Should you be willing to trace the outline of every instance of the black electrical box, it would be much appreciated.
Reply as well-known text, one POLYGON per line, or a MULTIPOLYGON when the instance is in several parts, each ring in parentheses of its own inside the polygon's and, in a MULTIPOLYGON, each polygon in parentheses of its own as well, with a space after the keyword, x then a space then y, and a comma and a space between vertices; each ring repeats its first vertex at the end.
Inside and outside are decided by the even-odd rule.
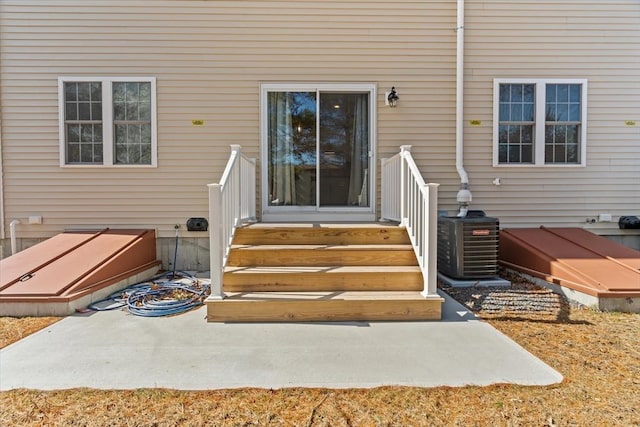
POLYGON ((187 230, 190 231, 207 231, 208 229, 208 221, 204 218, 189 218, 186 225, 187 225, 187 230))

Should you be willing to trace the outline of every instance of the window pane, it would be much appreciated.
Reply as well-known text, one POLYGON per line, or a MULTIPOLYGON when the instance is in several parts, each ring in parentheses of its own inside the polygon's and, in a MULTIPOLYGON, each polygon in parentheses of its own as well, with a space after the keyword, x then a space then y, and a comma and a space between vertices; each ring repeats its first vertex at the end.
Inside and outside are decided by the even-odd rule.
POLYGON ((91 107, 91 120, 101 120, 102 116, 102 104, 100 103, 92 102, 91 107))
POLYGON ((545 163, 554 163, 554 153, 553 149, 555 147, 551 144, 545 144, 545 163))
POLYGON ((121 164, 151 164, 151 84, 147 82, 119 82, 113 86, 113 98, 114 118, 116 122, 114 126, 115 144, 115 162, 121 164))
POLYGON ((567 144, 573 144, 577 145, 579 142, 579 132, 580 126, 578 125, 570 125, 566 127, 567 129, 566 140, 567 144))
POLYGON ((102 142, 103 140, 102 125, 98 124, 94 125, 94 141, 97 142, 102 142))
POLYGON ((127 102, 126 105, 126 120, 133 121, 137 121, 139 120, 138 109, 138 103, 136 102, 127 102))
POLYGON ((522 110, 522 104, 512 104, 511 107, 511 121, 521 121, 523 120, 522 115, 523 117, 522 110))
POLYGON ((576 122, 581 120, 581 117, 580 104, 571 103, 570 106, 569 117, 569 121, 576 122))
POLYGON ((78 101, 90 101, 91 97, 91 83, 87 82, 83 82, 81 83, 77 83, 78 87, 78 101))
POLYGON ((579 84, 571 84, 570 87, 570 94, 569 101, 571 102, 575 102, 580 103, 581 101, 581 85, 579 84))
POLYGON ((97 82, 92 82, 91 85, 91 100, 94 101, 101 101, 101 83, 97 82))
POLYGON ((529 126, 523 126, 522 129, 522 141, 523 143, 532 144, 533 142, 533 125, 529 126))
POLYGON ((68 124, 66 125, 67 129, 67 142, 79 142, 80 140, 80 125, 74 124, 68 124))
POLYGON ((557 99, 556 97, 557 102, 561 102, 564 103, 569 101, 569 86, 564 84, 559 84, 555 86, 557 87, 557 89, 556 96, 557 94, 557 99))
POLYGON ((127 140, 127 130, 126 125, 115 125, 115 143, 118 144, 126 144, 127 140))
POLYGON ((522 163, 532 163, 533 161, 533 146, 528 144, 526 144, 521 146, 522 157, 521 160, 522 163))
POLYGON ((579 150, 579 125, 547 125, 545 129, 545 163, 578 163, 580 155, 579 150))
POLYGON ((509 145, 508 148, 509 152, 507 153, 509 154, 508 159, 509 163, 519 163, 521 159, 520 152, 520 146, 518 145, 509 145))
POLYGON ((127 145, 125 144, 116 144, 115 147, 116 147, 115 154, 115 160, 114 158, 116 164, 127 164, 128 162, 127 151, 127 145))
POLYGON ((126 125, 127 127, 127 143, 130 145, 138 145, 140 142, 140 126, 138 125, 126 125))
POLYGON ((556 121, 568 121, 569 115, 569 107, 567 103, 558 103, 556 107, 556 121))
POLYGON ((78 119, 77 114, 77 103, 73 102, 68 102, 66 103, 65 114, 65 119, 68 120, 76 120, 78 119))
POLYGON ((150 103, 146 102, 143 102, 139 104, 138 110, 139 116, 139 120, 144 121, 150 121, 151 117, 151 107, 150 103))
POLYGON ((80 148, 79 144, 69 144, 67 147, 67 163, 78 163, 80 160, 80 148))
POLYGON ((80 144, 80 162, 85 163, 93 163, 93 145, 91 144, 80 144))
POLYGON ((529 103, 533 103, 535 100, 535 85, 533 84, 526 84, 524 85, 523 86, 523 98, 524 102, 529 103))
POLYGON ((91 104, 87 102, 79 102, 78 104, 79 120, 87 120, 87 121, 91 120, 91 104))
POLYGON ((93 136, 92 125, 81 125, 81 142, 93 142, 93 136))
POLYGON ((547 101, 546 108, 546 121, 557 121, 556 106, 554 103, 548 103, 547 101))
POLYGON ((500 103, 499 120, 502 121, 510 121, 510 104, 506 103, 500 103))
POLYGON ((581 84, 547 84, 547 91, 546 107, 547 113, 545 129, 545 163, 563 164, 570 163, 578 163, 580 156, 580 147, 579 134, 581 115, 581 84))
POLYGON ((508 131, 509 127, 504 125, 500 125, 499 128, 499 144, 504 144, 508 143, 508 131))
POLYGON ((531 103, 527 103, 523 105, 523 118, 522 116, 523 121, 530 121, 530 122, 534 121, 534 104, 531 103))
POLYGON ((113 94, 113 101, 124 102, 125 100, 125 84, 121 82, 114 82, 112 86, 113 94))
POLYGON ((141 152, 140 163, 143 164, 151 164, 151 144, 142 144, 141 147, 141 152))
POLYGON ((124 85, 126 85, 126 93, 125 100, 129 102, 138 100, 138 93, 139 83, 132 82, 128 82, 124 85))
POLYGON ((151 126, 148 124, 144 125, 141 125, 141 142, 144 144, 151 144, 151 126))
POLYGON ((556 85, 551 84, 547 84, 546 87, 546 102, 549 103, 554 103, 557 101, 556 98, 556 85))
POLYGON ((523 93, 522 95, 523 89, 523 85, 519 84, 513 84, 515 85, 511 85, 511 102, 520 102, 522 101, 523 93))
POLYGON ((510 100, 510 85, 508 84, 500 84, 499 89, 499 101, 502 103, 508 103, 510 100))
POLYGON ((509 126, 509 136, 508 134, 509 143, 517 143, 521 142, 521 127, 519 126, 509 126))
POLYGON ((101 82, 64 82, 65 96, 66 146, 66 162, 70 164, 93 163, 102 163, 102 145, 95 142, 102 142, 102 129, 100 123, 102 119, 101 102, 101 82), (68 123, 71 121, 82 121, 82 123, 68 123))
POLYGON ((498 159, 500 163, 533 163, 533 135, 534 125, 502 125, 499 129, 498 159))
POLYGON ((140 101, 144 101, 148 103, 152 102, 151 101, 151 84, 147 82, 148 83, 140 83, 139 93, 139 97, 140 101))
POLYGON ((77 83, 64 83, 65 93, 65 97, 66 101, 77 101, 77 83))
POLYGON ((578 145, 576 144, 567 144, 566 148, 567 150, 567 162, 570 163, 577 163, 579 162, 579 158, 578 154, 579 152, 578 145))
POLYGON ((553 162, 556 163, 565 163, 566 161, 566 149, 565 145, 555 145, 554 148, 554 157, 553 162))
POLYGON ((123 102, 115 102, 115 100, 113 105, 114 109, 114 120, 123 121, 126 119, 126 104, 123 102))
POLYGON ((500 144, 499 147, 499 163, 507 163, 507 159, 508 159, 507 155, 508 151, 507 146, 506 144, 500 144))
POLYGON ((101 144, 93 144, 93 156, 94 162, 98 163, 102 163, 103 161, 103 145, 101 144))

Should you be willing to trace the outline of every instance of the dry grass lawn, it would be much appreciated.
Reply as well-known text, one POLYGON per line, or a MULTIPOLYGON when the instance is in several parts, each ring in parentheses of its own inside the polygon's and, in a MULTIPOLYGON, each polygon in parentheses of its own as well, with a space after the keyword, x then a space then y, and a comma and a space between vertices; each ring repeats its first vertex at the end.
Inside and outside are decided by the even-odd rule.
MULTIPOLYGON (((434 388, 386 387, 372 389, 335 390, 294 388, 277 390, 247 389, 188 392, 160 389, 144 389, 128 391, 79 389, 45 392, 23 389, 0 393, 0 426, 172 426, 176 425, 197 426, 442 426, 640 426, 640 315, 598 312, 585 309, 571 309, 565 306, 560 312, 553 314, 494 313, 485 314, 486 320, 565 376, 563 384, 546 387, 498 385, 488 387, 434 388)), ((37 319, 0 319, 0 342, 4 345, 27 334, 21 327, 32 330, 37 319)))

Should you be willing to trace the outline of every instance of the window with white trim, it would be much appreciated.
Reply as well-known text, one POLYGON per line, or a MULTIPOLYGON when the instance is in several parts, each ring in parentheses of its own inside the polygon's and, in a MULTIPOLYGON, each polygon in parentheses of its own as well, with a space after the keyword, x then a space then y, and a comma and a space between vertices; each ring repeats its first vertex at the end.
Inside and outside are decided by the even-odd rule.
POLYGON ((68 77, 59 77, 60 130, 60 165, 65 166, 73 165, 84 166, 157 166, 156 97, 155 77, 138 78, 68 77))
POLYGON ((580 79, 494 79, 494 149, 493 162, 494 166, 565 166, 570 165, 583 167, 586 163, 586 117, 587 81, 580 79))

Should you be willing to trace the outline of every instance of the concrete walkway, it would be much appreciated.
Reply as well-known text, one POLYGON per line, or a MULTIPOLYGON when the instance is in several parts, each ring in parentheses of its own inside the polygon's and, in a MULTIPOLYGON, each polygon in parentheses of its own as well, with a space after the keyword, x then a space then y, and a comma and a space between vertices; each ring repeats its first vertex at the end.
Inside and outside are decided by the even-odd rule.
POLYGON ((26 388, 46 390, 85 387, 104 389, 131 389, 156 387, 190 390, 248 387, 274 388, 295 387, 359 388, 392 385, 430 387, 444 385, 455 386, 509 383, 528 385, 545 385, 561 382, 562 376, 488 324, 478 320, 461 305, 445 295, 446 300, 442 322, 382 322, 275 324, 214 324, 205 322, 205 307, 169 318, 144 318, 117 311, 71 316, 0 351, 0 390, 26 388))

